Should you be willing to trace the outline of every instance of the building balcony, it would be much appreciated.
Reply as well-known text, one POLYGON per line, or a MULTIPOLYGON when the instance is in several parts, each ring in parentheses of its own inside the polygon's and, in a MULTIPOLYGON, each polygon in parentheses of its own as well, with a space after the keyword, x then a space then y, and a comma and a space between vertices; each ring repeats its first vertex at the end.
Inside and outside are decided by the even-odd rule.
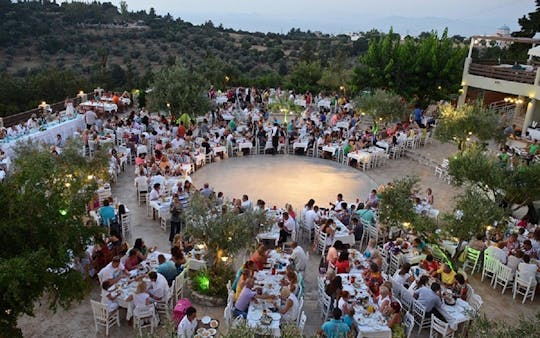
POLYGON ((521 66, 518 70, 514 65, 508 64, 500 64, 494 65, 472 62, 469 67, 468 74, 473 75, 502 80, 526 84, 534 85, 537 70, 537 66, 525 65, 521 66))

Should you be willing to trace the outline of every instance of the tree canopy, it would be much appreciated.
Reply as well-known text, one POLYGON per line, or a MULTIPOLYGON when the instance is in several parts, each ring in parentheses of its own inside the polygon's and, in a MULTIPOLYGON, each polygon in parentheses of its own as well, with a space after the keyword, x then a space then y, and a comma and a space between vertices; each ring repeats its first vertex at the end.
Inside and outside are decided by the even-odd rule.
POLYGON ((355 98, 355 106, 361 113, 365 113, 373 118, 374 123, 385 122, 392 122, 404 120, 406 110, 402 98, 398 95, 388 90, 376 89, 373 93, 361 94, 355 98))
POLYGON ((163 69, 155 75, 151 87, 151 92, 148 96, 149 104, 150 108, 155 111, 170 111, 173 115, 178 116, 182 114, 188 114, 192 116, 202 115, 207 113, 211 103, 206 93, 209 87, 209 83, 196 71, 178 63, 171 67, 163 69))
POLYGON ((360 65, 354 69, 354 74, 352 82, 359 90, 366 88, 382 88, 391 90, 399 93, 408 99, 412 99, 425 101, 445 99, 451 94, 457 93, 460 86, 464 59, 466 55, 466 48, 454 43, 445 30, 439 39, 435 31, 418 38, 408 36, 403 39, 391 29, 388 34, 379 39, 370 41, 368 52, 359 59, 360 65))
POLYGON ((18 317, 22 314, 32 315, 35 301, 46 295, 52 309, 60 305, 66 307, 70 302, 83 299, 90 285, 83 274, 72 269, 73 257, 81 257, 90 241, 101 230, 96 227, 88 227, 83 224, 87 204, 93 196, 97 187, 95 175, 106 174, 107 159, 103 153, 98 153, 91 159, 84 158, 80 153, 80 147, 72 144, 64 149, 61 156, 51 154, 49 150, 34 144, 19 148, 14 161, 14 171, 0 187, 0 230, 3 240, 3 249, 0 254, 0 330, 3 336, 20 336, 21 332, 16 327, 18 317))
POLYGON ((458 149, 463 149, 467 141, 478 140, 483 142, 491 140, 502 142, 504 138, 504 134, 499 127, 499 115, 478 103, 475 104, 466 104, 457 108, 449 104, 444 105, 439 107, 439 115, 435 132, 435 137, 443 142, 454 142, 458 145, 458 149))

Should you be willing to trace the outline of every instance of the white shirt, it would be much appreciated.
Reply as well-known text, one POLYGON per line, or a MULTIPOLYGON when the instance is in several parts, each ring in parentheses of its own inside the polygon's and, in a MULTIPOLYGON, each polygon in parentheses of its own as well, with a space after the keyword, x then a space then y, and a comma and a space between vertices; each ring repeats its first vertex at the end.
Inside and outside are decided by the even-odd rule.
POLYGON ((305 213, 305 223, 308 228, 313 229, 314 229, 315 225, 316 222, 320 219, 318 214, 312 208, 305 213))
POLYGON ((295 222, 293 218, 289 216, 290 217, 286 220, 284 220, 284 225, 285 229, 289 232, 291 232, 295 230, 295 222))
POLYGON ((507 261, 507 267, 511 268, 513 273, 514 272, 518 269, 519 264, 522 262, 522 261, 523 260, 513 255, 509 255, 507 261))
POLYGON ((341 204, 346 201, 341 200, 343 201, 336 201, 335 204, 334 210, 337 211, 341 211, 342 209, 342 208, 341 204))
POLYGON ((297 247, 293 249, 292 253, 290 258, 294 261, 296 271, 304 271, 306 268, 307 260, 307 256, 305 252, 302 247, 298 246, 297 247))
POLYGON ((299 309, 299 303, 298 299, 294 293, 291 293, 287 300, 291 300, 293 304, 288 310, 285 314, 282 315, 282 320, 288 322, 293 322, 297 320, 299 309))
POLYGON ((84 119, 85 117, 86 124, 90 125, 94 125, 96 123, 97 117, 96 113, 94 111, 90 110, 84 114, 84 119))
POLYGON ((146 176, 139 176, 135 178, 134 183, 135 181, 135 186, 141 191, 146 191, 148 188, 148 182, 146 176))
POLYGON ((182 138, 176 137, 178 138, 173 139, 171 142, 172 147, 175 148, 183 147, 185 144, 185 140, 182 138))
POLYGON ((161 195, 161 194, 158 190, 154 189, 152 189, 151 193, 150 191, 149 199, 150 201, 154 201, 159 199, 161 195))
POLYGON ((411 276, 410 272, 409 274, 408 272, 403 275, 399 275, 399 269, 398 272, 397 270, 392 278, 395 282, 401 285, 409 284, 409 282, 408 280, 411 276))
POLYGON ((101 282, 113 279, 119 276, 121 272, 125 269, 123 265, 120 263, 118 267, 119 268, 114 268, 112 264, 114 264, 111 262, 103 268, 98 274, 100 281, 101 282))
POLYGON ((494 258, 500 261, 501 263, 506 264, 507 260, 507 255, 505 251, 504 250, 494 246, 490 246, 485 250, 485 254, 494 258))
POLYGON ((146 302, 149 297, 150 297, 148 293, 144 292, 136 294, 138 293, 133 294, 133 304, 134 308, 147 306, 146 302))
POLYGON ((154 298, 160 301, 162 301, 166 300, 168 291, 169 290, 168 283, 166 279, 162 274, 158 273, 157 274, 157 278, 155 282, 151 282, 151 286, 150 287, 149 292, 152 296, 152 298, 154 298))
POLYGON ((185 315, 183 319, 180 322, 177 329, 178 335, 179 338, 192 338, 194 334, 195 330, 197 326, 197 318, 192 321, 189 320, 187 315, 185 315))
POLYGON ((246 200, 241 203, 241 208, 244 210, 250 210, 252 207, 252 202, 250 200, 246 200))

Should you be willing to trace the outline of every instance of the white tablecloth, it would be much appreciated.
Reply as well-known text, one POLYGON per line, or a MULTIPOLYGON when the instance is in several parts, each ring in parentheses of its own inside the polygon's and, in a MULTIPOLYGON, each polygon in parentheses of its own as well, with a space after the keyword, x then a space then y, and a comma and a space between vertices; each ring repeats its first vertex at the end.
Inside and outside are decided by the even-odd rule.
POLYGON ((99 108, 102 109, 107 112, 116 111, 117 111, 118 108, 116 104, 112 103, 100 102, 91 101, 88 101, 81 103, 80 106, 87 107, 99 108))
POLYGON ((532 139, 539 140, 540 140, 540 129, 536 129, 528 128, 527 130, 532 139))
POLYGON ((14 150, 18 143, 28 143, 29 141, 42 142, 48 144, 54 144, 57 139, 57 134, 60 134, 64 140, 71 138, 76 131, 85 127, 84 118, 79 115, 74 119, 57 124, 50 124, 46 130, 26 135, 6 143, 0 143, 0 148, 9 156, 13 156, 14 150))

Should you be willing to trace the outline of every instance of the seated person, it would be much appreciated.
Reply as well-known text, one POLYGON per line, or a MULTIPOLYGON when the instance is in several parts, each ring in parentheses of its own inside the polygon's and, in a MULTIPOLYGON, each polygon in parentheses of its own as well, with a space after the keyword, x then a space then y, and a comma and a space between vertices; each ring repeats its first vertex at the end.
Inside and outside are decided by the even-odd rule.
POLYGON ((351 296, 348 291, 341 291, 341 296, 338 302, 338 307, 342 312, 344 314, 350 314, 354 311, 353 308, 352 304, 349 304, 350 301, 352 301, 351 296))
POLYGON ((417 238, 414 239, 412 244, 414 249, 420 253, 429 253, 429 249, 424 241, 417 237, 417 238))
POLYGON ((264 265, 266 264, 268 259, 267 252, 265 246, 261 244, 257 249, 251 256, 250 260, 254 262, 257 269, 259 270, 263 269, 264 265))
POLYGON ((469 298, 469 289, 468 284, 464 277, 461 273, 457 273, 454 278, 456 282, 453 288, 453 291, 455 295, 465 301, 469 298))
POLYGON ((415 280, 414 276, 410 271, 411 267, 409 263, 404 263, 401 268, 400 270, 397 270, 392 278, 396 283, 405 286, 406 288, 415 280))
POLYGON ((378 265, 374 263, 371 263, 370 268, 365 271, 364 270, 363 276, 366 282, 366 284, 369 288, 372 294, 376 296, 380 295, 379 294, 379 287, 384 281, 380 270, 378 265))
POLYGON ((167 281, 169 286, 170 286, 175 279, 177 275, 177 270, 175 264, 171 259, 167 261, 164 255, 160 254, 159 256, 158 254, 158 261, 159 265, 156 270, 159 273, 165 277, 167 281))
POLYGON ((110 206, 110 203, 108 199, 103 200, 103 206, 101 207, 99 211, 101 218, 102 225, 106 226, 107 228, 116 218, 114 207, 110 206))
POLYGON ((133 249, 129 250, 127 259, 124 261, 124 265, 127 270, 130 271, 138 268, 140 262, 137 256, 137 251, 136 249, 133 249))
POLYGON ((133 304, 134 308, 141 307, 145 307, 146 305, 150 305, 152 302, 150 295, 146 292, 146 284, 144 281, 140 281, 137 285, 135 292, 127 298, 126 299, 127 302, 133 301, 133 304))
POLYGON ((101 298, 101 302, 106 305, 108 310, 111 311, 116 310, 119 306, 117 302, 115 301, 121 293, 112 291, 108 291, 109 289, 112 285, 109 281, 105 281, 102 283, 101 298))
POLYGON ((246 319, 249 305, 252 299, 272 299, 276 296, 264 295, 258 295, 256 290, 254 290, 254 278, 248 278, 237 300, 234 305, 233 311, 233 315, 235 318, 241 316, 246 319))
POLYGON ((344 250, 342 251, 341 251, 337 260, 334 264, 338 274, 347 273, 349 273, 351 268, 350 265, 349 259, 348 250, 344 250))
POLYGON ((347 337, 351 329, 342 319, 342 312, 339 308, 335 308, 332 313, 332 319, 324 323, 321 328, 321 333, 327 338, 338 338, 347 337))
POLYGON ((405 337, 406 335, 401 324, 402 323, 401 306, 399 302, 394 301, 390 303, 390 311, 389 318, 387 322, 388 327, 392 330, 392 337, 405 337))
POLYGON ((283 306, 279 306, 276 302, 274 305, 278 310, 281 315, 281 320, 287 322, 291 323, 295 323, 297 319, 300 310, 298 298, 291 292, 289 288, 283 287, 281 290, 280 298, 281 302, 285 302, 283 306))
POLYGON ((433 256, 430 254, 428 254, 424 260, 420 264, 423 269, 427 270, 427 273, 432 273, 433 271, 437 271, 439 268, 439 262, 435 260, 433 256))
POLYGON ((455 278, 456 272, 452 270, 448 264, 443 264, 443 266, 436 271, 431 271, 431 276, 439 278, 444 285, 448 287, 449 287, 453 286, 456 282, 455 278))

